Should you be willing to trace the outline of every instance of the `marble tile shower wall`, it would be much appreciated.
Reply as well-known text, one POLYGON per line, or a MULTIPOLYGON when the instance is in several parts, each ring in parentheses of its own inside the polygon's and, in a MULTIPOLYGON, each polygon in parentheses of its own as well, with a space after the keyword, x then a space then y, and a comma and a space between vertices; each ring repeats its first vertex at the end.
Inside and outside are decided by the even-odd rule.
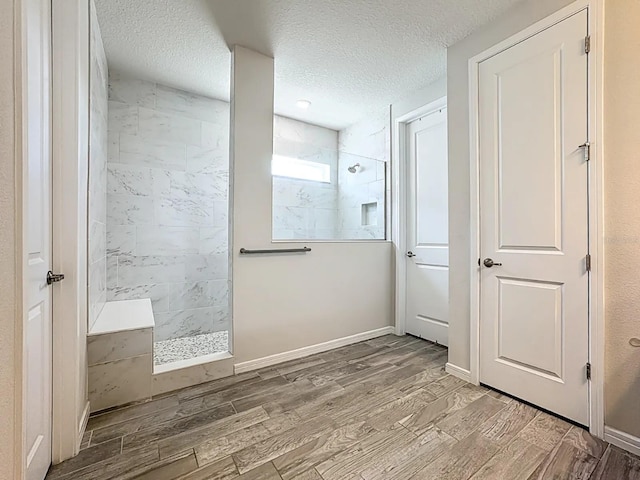
POLYGON ((274 154, 289 157, 323 163, 330 166, 331 183, 323 183, 279 177, 273 177, 273 238, 277 240, 306 239, 337 239, 338 195, 338 150, 338 131, 309 124, 287 118, 275 116, 274 121, 274 154))
POLYGON ((388 176, 391 143, 390 132, 390 112, 386 110, 339 131, 338 162, 338 179, 339 187, 338 204, 339 214, 336 228, 338 237, 344 239, 384 239, 388 221, 385 211, 389 211, 390 183, 384 180, 388 176), (361 164, 356 173, 350 173, 347 168, 357 164, 361 164), (374 214, 369 218, 365 213, 366 207, 373 208, 374 214))
POLYGON ((151 82, 133 79, 113 72, 109 78, 109 149, 107 177, 107 283, 109 300, 151 298, 156 324, 154 334, 157 341, 229 329, 228 267, 229 105, 225 102, 196 95, 151 82))
POLYGON ((94 4, 90 2, 91 17, 90 60, 90 129, 89 152, 89 190, 88 223, 89 229, 88 242, 88 303, 89 329, 94 325, 107 299, 106 277, 107 273, 106 238, 107 209, 106 204, 107 170, 108 78, 108 70, 106 57, 102 41, 94 4))

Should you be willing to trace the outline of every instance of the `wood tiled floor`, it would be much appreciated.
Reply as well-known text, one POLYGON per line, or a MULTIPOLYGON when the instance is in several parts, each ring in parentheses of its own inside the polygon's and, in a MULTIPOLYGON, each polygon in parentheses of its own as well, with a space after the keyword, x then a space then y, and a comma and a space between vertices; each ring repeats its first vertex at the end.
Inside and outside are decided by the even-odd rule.
POLYGON ((386 336, 258 371, 187 388, 145 403, 91 417, 80 455, 50 469, 48 480, 73 479, 297 480, 506 479, 640 479, 640 459, 590 436, 586 431, 488 389, 469 385, 445 373, 446 349, 411 337, 386 336))

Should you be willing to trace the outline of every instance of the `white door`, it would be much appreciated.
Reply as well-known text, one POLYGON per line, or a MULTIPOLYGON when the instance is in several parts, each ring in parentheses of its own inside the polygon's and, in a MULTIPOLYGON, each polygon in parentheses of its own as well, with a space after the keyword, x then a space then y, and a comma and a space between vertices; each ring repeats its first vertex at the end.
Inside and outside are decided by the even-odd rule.
POLYGON ((26 480, 43 480, 51 462, 51 426, 52 404, 51 395, 52 373, 52 322, 51 287, 47 283, 47 274, 51 265, 51 204, 50 81, 50 33, 51 17, 49 0, 28 0, 22 4, 25 11, 26 58, 24 102, 24 198, 24 242, 25 282, 24 371, 25 458, 26 480))
POLYGON ((407 266, 406 332, 448 346, 448 249, 448 166, 447 143, 447 116, 445 107, 407 125, 409 150, 407 238, 408 239, 407 266))
POLYGON ((583 46, 587 31, 587 12, 583 11, 481 63, 479 69, 480 215, 481 272, 480 311, 480 381, 584 425, 589 424, 586 367, 588 360, 588 299, 589 277, 586 267, 588 248, 588 167, 584 149, 579 146, 587 141, 587 55, 583 46))

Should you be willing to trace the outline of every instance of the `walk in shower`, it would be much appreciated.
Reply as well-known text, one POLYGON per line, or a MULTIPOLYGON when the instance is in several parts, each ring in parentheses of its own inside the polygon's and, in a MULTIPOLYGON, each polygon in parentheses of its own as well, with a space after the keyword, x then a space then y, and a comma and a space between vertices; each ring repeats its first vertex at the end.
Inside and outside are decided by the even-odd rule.
POLYGON ((92 254, 90 265, 90 323, 97 320, 106 302, 150 299, 153 311, 153 365, 159 366, 228 351, 231 325, 230 315, 229 234, 229 102, 175 88, 149 78, 140 78, 128 71, 119 71, 99 27, 114 24, 101 18, 101 8, 92 24, 91 62, 90 225, 89 243, 92 254))

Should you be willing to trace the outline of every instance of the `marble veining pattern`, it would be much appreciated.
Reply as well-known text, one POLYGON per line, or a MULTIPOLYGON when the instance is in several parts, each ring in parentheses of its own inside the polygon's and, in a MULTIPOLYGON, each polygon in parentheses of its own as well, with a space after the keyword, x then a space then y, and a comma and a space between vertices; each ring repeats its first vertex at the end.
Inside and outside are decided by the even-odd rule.
POLYGON ((277 240, 318 239, 330 240, 335 239, 354 240, 385 239, 385 212, 389 200, 386 194, 386 174, 390 153, 389 112, 385 111, 367 118, 339 132, 287 119, 276 117, 274 124, 274 154, 331 165, 331 183, 305 181, 283 177, 273 177, 273 238, 277 240), (375 221, 367 220, 363 210, 366 204, 376 204, 375 221), (350 173, 347 168, 358 163, 359 167, 356 173, 350 173))
POLYGON ((154 342, 154 365, 162 365, 168 363, 194 358, 215 353, 228 351, 228 331, 223 331, 192 336, 158 341, 154 342))
POLYGON ((90 76, 89 97, 90 111, 89 154, 88 231, 88 306, 89 328, 94 324, 103 308, 107 298, 106 280, 107 216, 106 194, 107 184, 108 134, 108 98, 107 89, 108 67, 97 18, 94 3, 90 1, 90 76))
POLYGON ((108 165, 105 170, 107 198, 106 267, 107 299, 112 300, 151 298, 156 321, 155 338, 162 340, 215 332, 229 328, 228 311, 228 235, 229 107, 228 103, 127 76, 115 71, 109 75, 109 108, 108 165))
POLYGON ((386 174, 390 157, 390 125, 389 111, 385 111, 371 116, 339 132, 338 177, 339 188, 338 203, 339 214, 336 227, 339 237, 345 239, 384 239, 387 220, 385 213, 389 206, 389 197, 386 193, 386 174), (377 203, 375 224, 364 224, 363 204, 377 203), (348 167, 357 164, 361 165, 355 173, 349 173, 348 167))

